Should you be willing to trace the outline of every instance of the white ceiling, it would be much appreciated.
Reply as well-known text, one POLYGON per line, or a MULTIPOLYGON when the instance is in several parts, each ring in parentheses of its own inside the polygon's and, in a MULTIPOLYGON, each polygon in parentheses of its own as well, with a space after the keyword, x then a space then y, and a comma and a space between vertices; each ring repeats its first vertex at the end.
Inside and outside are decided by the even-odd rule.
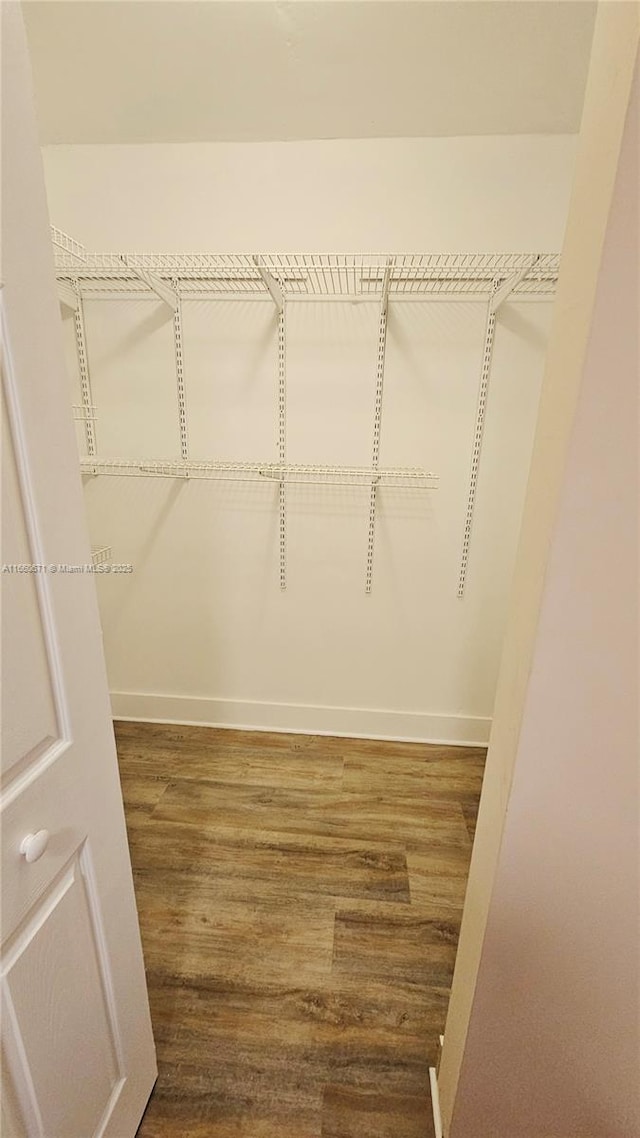
POLYGON ((110 143, 274 140, 577 132, 579 126, 596 4, 579 0, 381 0, 296 0, 276 3, 271 0, 29 0, 24 6, 34 74, 42 143, 110 143))

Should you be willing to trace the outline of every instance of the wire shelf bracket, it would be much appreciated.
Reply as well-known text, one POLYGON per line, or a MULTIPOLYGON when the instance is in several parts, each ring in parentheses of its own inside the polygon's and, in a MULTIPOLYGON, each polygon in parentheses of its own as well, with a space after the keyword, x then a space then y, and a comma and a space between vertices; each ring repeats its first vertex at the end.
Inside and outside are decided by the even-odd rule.
POLYGON ((533 257, 528 265, 519 270, 502 283, 499 287, 495 289, 489 300, 490 310, 496 315, 504 302, 509 298, 520 283, 525 280, 529 273, 540 260, 540 255, 533 257))
POLYGON ((280 314, 284 311, 284 295, 280 285, 273 275, 267 269, 263 267, 258 256, 254 256, 253 261, 261 278, 269 292, 280 314))
POLYGON ((135 276, 141 281, 171 310, 175 313, 179 305, 179 301, 175 288, 171 288, 164 282, 152 273, 141 267, 135 264, 130 264, 130 259, 123 255, 122 260, 123 264, 132 271, 135 276))
POLYGON ((56 283, 58 298, 61 304, 65 306, 73 312, 77 309, 79 301, 79 295, 77 290, 68 282, 64 280, 58 279, 56 283))

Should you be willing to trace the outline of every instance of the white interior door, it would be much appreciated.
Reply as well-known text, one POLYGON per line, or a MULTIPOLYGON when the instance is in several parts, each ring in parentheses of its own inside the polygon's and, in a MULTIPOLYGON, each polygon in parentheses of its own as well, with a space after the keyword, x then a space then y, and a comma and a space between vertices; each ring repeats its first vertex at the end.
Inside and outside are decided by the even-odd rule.
MULTIPOLYGON (((94 582, 90 573, 9 570, 2 573, 3 685, 3 740, 0 789, 2 881, 2 938, 1 955, 3 1126, 11 1136, 51 1138, 132 1138, 157 1074, 113 735, 94 582)), ((19 5, 11 0, 2 4, 2 215, 3 551, 4 565, 85 565, 91 561, 65 373, 41 162, 37 141, 27 53, 19 5)))

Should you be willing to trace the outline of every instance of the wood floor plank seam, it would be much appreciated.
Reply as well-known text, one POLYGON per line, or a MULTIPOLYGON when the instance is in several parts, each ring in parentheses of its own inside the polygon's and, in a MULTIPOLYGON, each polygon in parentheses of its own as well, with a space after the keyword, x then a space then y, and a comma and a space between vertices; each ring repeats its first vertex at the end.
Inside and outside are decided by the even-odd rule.
POLYGON ((160 1075, 139 1130, 139 1138, 423 1138, 432 1138, 428 1069, 435 1061, 450 988, 484 762, 484 750, 320 737, 127 723, 115 727, 160 1075))

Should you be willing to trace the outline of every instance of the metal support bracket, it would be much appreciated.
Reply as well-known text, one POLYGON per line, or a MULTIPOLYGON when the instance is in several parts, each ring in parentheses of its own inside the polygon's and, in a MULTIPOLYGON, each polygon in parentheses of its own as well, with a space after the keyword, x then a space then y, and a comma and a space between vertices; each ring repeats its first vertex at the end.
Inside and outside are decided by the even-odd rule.
POLYGON ((184 376, 183 335, 182 330, 182 308, 178 290, 178 284, 177 280, 173 282, 177 302, 173 317, 175 361, 179 428, 181 456, 182 460, 188 460, 188 444, 186 398, 184 376))
POLYGON ((261 264, 258 256, 254 256, 253 261, 280 314, 282 314, 284 307, 284 294, 278 282, 269 271, 264 268, 261 264))
POLYGON ((515 273, 501 284, 493 293, 489 301, 490 311, 495 314, 512 293, 517 286, 523 281, 531 270, 540 260, 540 255, 533 257, 527 266, 515 273))
POLYGON ((123 256, 121 259, 124 265, 139 279, 144 283, 175 313, 179 305, 179 299, 177 293, 164 282, 153 274, 142 268, 131 263, 127 257, 123 256))
POLYGON ((58 298, 61 304, 75 312, 78 305, 78 294, 71 284, 64 280, 58 279, 56 283, 58 298))
MULTIPOLYGON (((475 422, 472 454, 463 537, 463 542, 457 594, 460 599, 464 596, 474 511, 476 498, 480 459, 484 430, 485 417, 495 333, 496 315, 492 296, 488 302, 482 363, 475 422)), ((494 296, 500 286, 499 281, 493 281, 494 296)))
MULTIPOLYGON (((377 471, 379 467, 379 457, 382 413, 388 308, 388 303, 392 261, 388 260, 384 274, 382 289, 379 323, 376 380, 372 458, 372 470, 377 471)), ((377 503, 377 491, 379 480, 374 477, 371 487, 370 494, 365 591, 369 595, 372 590, 372 581, 377 503)))
POLYGON ((388 310, 389 291, 390 287, 391 273, 391 262, 389 261, 385 269, 383 280, 381 304, 381 312, 386 317, 388 310))
POLYGON ((463 537, 463 542, 457 593, 459 598, 464 597, 471 536, 476 498, 480 459, 483 439, 487 399, 489 386, 494 343, 496 319, 498 311, 515 289, 527 276, 540 259, 540 254, 531 258, 528 264, 505 280, 494 279, 491 294, 488 301, 482 364, 475 422, 472 456, 463 537))
POLYGON ((85 436, 88 456, 93 458, 96 454, 96 441, 94 419, 94 406, 92 397, 90 377, 87 354, 82 296, 76 283, 76 297, 77 301, 74 313, 75 334, 81 393, 81 402, 85 412, 85 436))
MULTIPOLYGON (((285 468, 286 462, 286 337, 285 310, 284 304, 279 313, 278 326, 278 457, 281 468, 285 468)), ((281 590, 286 590, 286 487, 284 481, 281 477, 278 487, 279 513, 279 577, 281 590)))

